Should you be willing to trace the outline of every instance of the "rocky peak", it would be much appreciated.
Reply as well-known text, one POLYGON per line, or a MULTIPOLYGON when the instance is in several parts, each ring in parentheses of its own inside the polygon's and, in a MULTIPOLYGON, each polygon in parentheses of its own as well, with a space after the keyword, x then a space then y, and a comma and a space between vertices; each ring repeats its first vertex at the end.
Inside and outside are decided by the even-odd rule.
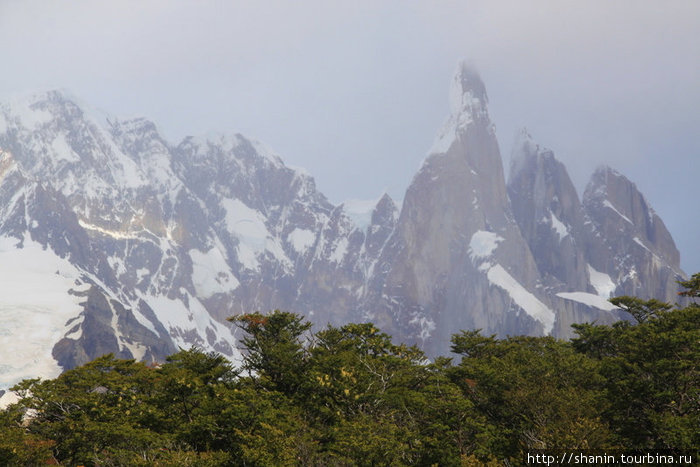
POLYGON ((487 116, 487 109, 488 99, 485 86, 476 68, 470 63, 463 61, 458 66, 450 87, 450 108, 452 116, 457 116, 461 114, 467 113, 473 118, 487 116))
POLYGON ((465 136, 469 128, 477 127, 486 130, 493 135, 495 131, 490 121, 487 108, 488 100, 484 84, 475 68, 465 62, 459 64, 450 86, 449 94, 450 110, 450 115, 439 132, 429 152, 431 154, 443 154, 448 152, 455 143, 461 141, 465 136))
POLYGON ((522 233, 529 245, 541 274, 555 279, 549 283, 553 286, 565 285, 576 290, 586 290, 588 281, 582 252, 577 246, 577 237, 581 230, 584 221, 581 205, 576 191, 563 164, 556 159, 552 151, 537 144, 526 130, 522 130, 516 139, 512 153, 508 189, 508 193, 514 216, 522 233))
POLYGON ((384 193, 376 204, 375 208, 372 212, 372 224, 382 224, 382 225, 394 223, 398 216, 398 208, 396 202, 386 193, 384 193))
POLYGON ((552 151, 541 147, 533 139, 527 128, 522 128, 517 134, 514 140, 511 152, 509 175, 509 181, 521 174, 519 173, 531 167, 533 163, 537 164, 536 160, 546 157, 553 157, 552 151))
POLYGON ((677 301, 678 285, 676 281, 684 277, 679 263, 680 255, 670 234, 662 221, 655 213, 634 183, 618 172, 608 167, 599 167, 594 173, 584 193, 583 206, 586 218, 586 237, 585 251, 590 267, 607 275, 614 286, 614 295, 630 295, 672 302, 677 301))
POLYGON ((107 119, 107 123, 112 134, 117 139, 133 142, 143 140, 157 139, 162 140, 156 127, 155 123, 143 117, 124 120, 114 119, 107 119))
MULTIPOLYGON (((552 151, 534 142, 527 130, 523 130, 519 135, 512 151, 508 188, 509 195, 514 213, 522 229, 527 224, 533 224, 554 214, 559 222, 549 219, 553 229, 559 233, 560 239, 567 235, 560 225, 562 220, 573 222, 582 220, 578 195, 565 167, 561 162, 556 159, 552 151)), ((524 232, 533 233, 530 225, 524 232)))
POLYGON ((487 333, 498 333, 510 326, 524 326, 532 333, 549 333, 553 327, 554 313, 538 298, 530 293, 527 303, 519 299, 523 290, 533 290, 539 278, 536 265, 512 215, 507 194, 500 151, 486 108, 486 92, 476 70, 461 63, 451 85, 452 112, 436 140, 436 144, 407 189, 398 222, 375 269, 370 298, 373 314, 370 318, 393 329, 399 338, 415 342, 418 337, 422 346, 431 354, 446 353, 450 335, 455 329, 482 328, 487 333), (466 302, 472 303, 468 312, 463 308, 466 302), (472 296, 482 297, 476 302, 470 302, 472 296))
POLYGON ((621 237, 622 231, 642 248, 650 251, 659 256, 673 268, 680 273, 680 255, 670 234, 662 221, 651 207, 636 185, 623 175, 607 166, 601 166, 594 173, 584 192, 583 203, 589 218, 598 234, 609 242, 614 242, 621 237))

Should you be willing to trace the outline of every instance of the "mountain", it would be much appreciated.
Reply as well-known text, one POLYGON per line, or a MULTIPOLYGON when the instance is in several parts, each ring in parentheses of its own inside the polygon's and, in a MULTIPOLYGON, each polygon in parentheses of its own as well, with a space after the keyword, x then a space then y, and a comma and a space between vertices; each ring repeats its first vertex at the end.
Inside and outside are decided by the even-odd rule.
POLYGON ((617 286, 614 293, 618 295, 633 295, 647 298, 660 297, 672 302, 677 292, 676 280, 684 274, 680 268, 680 255, 670 234, 662 221, 633 183, 616 171, 608 167, 600 167, 593 175, 584 192, 583 201, 586 228, 585 250, 591 266, 609 275, 617 286))
POLYGON ((485 333, 571 336, 570 323, 584 321, 612 322, 622 315, 605 300, 613 294, 633 294, 674 301, 680 270, 678 252, 668 231, 634 184, 609 167, 595 172, 581 202, 563 165, 524 131, 515 145, 507 184, 484 85, 472 66, 460 65, 451 85, 451 112, 425 161, 409 185, 401 208, 386 194, 371 202, 330 203, 305 171, 289 168, 265 145, 235 133, 189 137, 175 144, 163 139, 155 124, 143 118, 124 120, 96 115, 62 92, 53 91, 0 105, 0 316, 5 324, 0 332, 0 390, 29 376, 49 377, 108 352, 124 358, 159 361, 179 347, 199 346, 238 361, 237 332, 224 319, 238 313, 279 308, 305 314, 316 326, 371 320, 398 340, 418 344, 431 356, 448 353, 450 336, 461 329, 481 328, 485 333))
POLYGON ((431 354, 444 353, 449 350, 450 335, 461 329, 479 328, 501 335, 520 333, 543 335, 551 332, 555 319, 555 312, 544 295, 538 291, 540 285, 536 264, 521 234, 510 207, 496 135, 487 110, 488 99, 483 83, 474 70, 464 64, 455 76, 451 86, 451 115, 440 132, 431 152, 407 189, 398 223, 379 260, 381 267, 371 280, 377 283, 365 306, 372 311, 371 317, 382 329, 390 329, 398 340, 418 343, 431 354))
POLYGON ((534 142, 527 130, 521 130, 512 151, 508 191, 516 219, 535 259, 546 290, 560 311, 553 335, 571 337, 571 323, 594 320, 605 323, 620 317, 607 299, 614 296, 627 295, 659 299, 673 303, 678 302, 676 281, 685 276, 680 267, 680 256, 668 231, 633 183, 609 167, 599 167, 592 176, 581 202, 563 164, 556 159, 552 151, 534 142))

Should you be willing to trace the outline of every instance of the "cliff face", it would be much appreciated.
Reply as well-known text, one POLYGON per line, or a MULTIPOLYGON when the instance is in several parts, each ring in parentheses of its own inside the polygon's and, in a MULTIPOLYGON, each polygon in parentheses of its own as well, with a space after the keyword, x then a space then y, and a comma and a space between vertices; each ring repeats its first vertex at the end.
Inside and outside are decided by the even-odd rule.
POLYGON ((680 268, 680 255, 670 234, 663 223, 634 184, 621 174, 607 167, 601 167, 593 175, 584 193, 583 204, 586 216, 586 254, 592 267, 608 274, 616 285, 614 295, 632 295, 648 298, 658 298, 674 303, 677 299, 677 278, 684 275, 680 268))
POLYGON ((581 235, 584 223, 584 215, 578 195, 563 164, 556 159, 551 151, 536 144, 524 129, 516 141, 511 159, 511 168, 508 184, 508 192, 514 214, 521 231, 527 242, 543 278, 551 288, 590 291, 581 235))
POLYGON ((483 84, 473 69, 463 66, 455 77, 451 90, 452 113, 438 137, 432 151, 408 188, 397 226, 380 259, 381 270, 371 279, 382 284, 374 286, 375 294, 369 297, 367 309, 374 310, 372 317, 379 324, 394 331, 399 339, 417 342, 431 354, 448 352, 449 337, 460 329, 482 328, 486 332, 502 335, 518 333, 545 334, 551 330, 555 313, 536 289, 539 277, 535 263, 514 219, 507 195, 499 149, 487 108, 487 98, 483 84))

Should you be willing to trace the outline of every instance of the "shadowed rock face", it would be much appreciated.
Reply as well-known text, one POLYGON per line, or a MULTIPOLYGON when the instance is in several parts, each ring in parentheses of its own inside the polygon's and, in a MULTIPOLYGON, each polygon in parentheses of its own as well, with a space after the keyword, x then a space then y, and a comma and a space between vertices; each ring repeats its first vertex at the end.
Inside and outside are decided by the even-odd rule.
MULTIPOLYGON (((476 70, 461 64, 450 87, 451 112, 425 161, 408 188, 401 209, 387 194, 370 204, 364 214, 330 204, 309 175, 285 166, 279 157, 259 143, 237 134, 191 137, 173 145, 160 136, 154 124, 145 119, 123 120, 96 118, 61 93, 53 92, 0 106, 0 262, 12 258, 20 276, 37 279, 36 293, 12 294, 12 302, 0 302, 0 309, 10 317, 59 315, 46 330, 38 329, 36 347, 52 347, 52 353, 36 357, 46 373, 78 365, 107 352, 145 360, 159 360, 179 347, 197 346, 239 359, 235 332, 224 319, 238 313, 279 308, 304 314, 318 326, 371 320, 398 340, 419 344, 431 356, 448 353, 450 336, 462 329, 482 328, 485 333, 570 336, 570 323, 587 320, 610 322, 620 316, 604 302, 609 293, 651 295, 664 300, 675 300, 675 279, 681 276, 679 255, 666 228, 631 182, 607 168, 596 171, 581 203, 562 164, 525 134, 517 142, 508 185, 504 179, 502 159, 488 111, 486 90, 476 70), (43 290, 31 263, 38 258, 58 264, 51 296, 62 298, 55 311, 41 302, 43 290)), ((0 350, 22 344, 19 337, 0 336, 0 350)), ((11 373, 34 376, 31 365, 11 373)), ((0 390, 14 382, 0 374, 0 390)))
POLYGON ((584 213, 576 191, 563 164, 556 159, 551 151, 536 144, 524 129, 515 141, 511 161, 511 166, 508 184, 508 193, 516 221, 534 257, 540 272, 548 285, 564 291, 580 290, 594 292, 589 285, 581 235, 583 230, 584 213))
POLYGON ((592 266, 610 275, 618 286, 615 295, 633 295, 649 298, 659 298, 674 303, 677 299, 677 280, 684 275, 680 268, 680 255, 670 234, 663 223, 634 184, 621 174, 608 167, 600 167, 593 175, 584 193, 583 204, 586 216, 586 253, 592 266))

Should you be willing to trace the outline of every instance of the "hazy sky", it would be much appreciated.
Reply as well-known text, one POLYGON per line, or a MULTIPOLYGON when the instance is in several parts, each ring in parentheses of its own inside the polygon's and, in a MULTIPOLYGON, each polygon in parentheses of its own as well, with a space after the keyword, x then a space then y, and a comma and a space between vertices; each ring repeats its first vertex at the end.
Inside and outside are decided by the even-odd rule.
POLYGON ((488 90, 491 110, 507 171, 513 137, 519 128, 526 125, 537 142, 552 149, 566 166, 580 191, 596 166, 605 163, 619 170, 635 182, 667 224, 681 251, 682 265, 688 273, 700 271, 700 225, 697 189, 700 169, 700 1, 682 1, 412 1, 185 1, 169 0, 69 1, 0 0, 0 100, 54 87, 67 89, 89 104, 119 117, 144 116, 154 120, 165 137, 174 143, 187 135, 218 131, 236 131, 270 145, 289 165, 305 167, 316 179, 318 187, 335 203, 351 198, 375 198, 385 191, 399 200, 448 114, 448 85, 459 59, 468 58, 478 67, 488 90))

